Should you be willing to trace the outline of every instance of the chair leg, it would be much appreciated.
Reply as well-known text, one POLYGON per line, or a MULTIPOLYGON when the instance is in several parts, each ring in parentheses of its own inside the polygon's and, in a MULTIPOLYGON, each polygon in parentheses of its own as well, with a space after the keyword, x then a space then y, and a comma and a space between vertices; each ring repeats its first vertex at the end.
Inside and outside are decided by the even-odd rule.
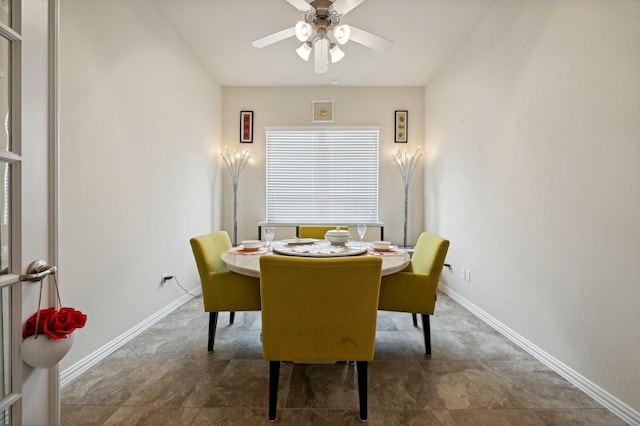
POLYGON ((280 361, 269 361, 269 411, 268 415, 269 421, 276 421, 277 419, 276 413, 277 403, 277 398, 279 382, 280 361))
POLYGON ((218 312, 210 312, 209 315, 209 319, 208 342, 208 352, 211 353, 215 350, 213 350, 214 343, 217 324, 218 312))
POLYGON ((413 325, 414 327, 418 327, 417 320, 417 315, 414 313, 412 313, 413 325))
POLYGON ((430 326, 430 316, 427 314, 421 314, 422 319, 424 339, 425 345, 425 357, 431 357, 432 353, 431 349, 430 326))
POLYGON ((368 389, 368 361, 356 361, 356 365, 358 382, 359 404, 360 420, 364 421, 368 421, 368 409, 367 405, 368 389))
POLYGON ((230 324, 233 325, 234 323, 235 315, 235 311, 231 311, 230 314, 230 324))

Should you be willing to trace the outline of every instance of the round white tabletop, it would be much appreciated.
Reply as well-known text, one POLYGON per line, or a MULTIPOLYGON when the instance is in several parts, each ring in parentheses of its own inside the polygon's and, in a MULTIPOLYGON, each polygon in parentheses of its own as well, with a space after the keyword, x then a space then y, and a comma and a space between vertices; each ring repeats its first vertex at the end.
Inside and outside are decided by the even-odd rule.
MULTIPOLYGON (((260 278, 260 265, 259 258, 264 255, 281 255, 265 248, 252 252, 248 252, 237 248, 233 248, 223 253, 221 257, 222 260, 230 271, 240 274, 260 278)), ((404 250, 394 249, 389 251, 381 252, 368 250, 365 255, 379 256, 383 259, 382 266, 382 275, 389 275, 403 270, 408 264, 410 260, 410 255, 404 250)), ((273 245, 277 247, 287 243, 279 241, 274 241, 273 245)), ((328 245, 328 243, 320 242, 315 244, 328 245)), ((320 255, 317 257, 328 257, 325 255, 320 255)), ((310 257, 307 253, 305 256, 310 257)), ((357 247, 357 243, 353 247, 357 247)))

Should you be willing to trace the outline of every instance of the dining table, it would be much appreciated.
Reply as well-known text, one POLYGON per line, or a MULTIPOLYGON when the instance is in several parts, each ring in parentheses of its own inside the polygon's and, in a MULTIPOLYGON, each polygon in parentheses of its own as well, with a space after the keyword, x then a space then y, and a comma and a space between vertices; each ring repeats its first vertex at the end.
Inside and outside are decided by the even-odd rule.
POLYGON ((343 246, 335 246, 324 240, 295 238, 287 240, 273 241, 269 247, 263 246, 253 249, 244 249, 241 245, 227 250, 222 254, 221 259, 229 271, 248 276, 260 278, 260 257, 267 255, 276 255, 318 258, 353 256, 380 256, 382 260, 382 276, 393 274, 402 271, 410 262, 410 254, 405 250, 392 246, 385 249, 374 249, 369 242, 350 242, 343 246))

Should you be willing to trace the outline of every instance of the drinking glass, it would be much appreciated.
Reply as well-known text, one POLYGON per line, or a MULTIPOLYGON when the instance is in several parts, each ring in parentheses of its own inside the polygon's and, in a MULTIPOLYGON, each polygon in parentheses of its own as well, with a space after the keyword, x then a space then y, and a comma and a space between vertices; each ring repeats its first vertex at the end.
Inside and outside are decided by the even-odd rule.
POLYGON ((275 235, 275 228, 273 227, 265 227, 263 230, 264 234, 264 238, 267 243, 267 248, 271 248, 270 247, 275 235))
POLYGON ((363 243, 363 239, 366 233, 367 226, 364 224, 358 224, 357 227, 357 231, 360 238, 360 245, 362 249, 363 243))

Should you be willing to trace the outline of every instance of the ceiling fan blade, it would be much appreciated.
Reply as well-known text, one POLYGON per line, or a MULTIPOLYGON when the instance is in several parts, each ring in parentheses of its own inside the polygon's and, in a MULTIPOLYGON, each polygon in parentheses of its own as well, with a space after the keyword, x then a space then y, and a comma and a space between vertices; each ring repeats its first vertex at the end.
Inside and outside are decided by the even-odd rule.
POLYGON ((335 0, 331 7, 337 14, 342 15, 346 14, 358 6, 366 0, 335 0))
POLYGON ((286 1, 300 11, 304 13, 310 12, 313 13, 315 12, 315 8, 308 3, 307 1, 303 0, 286 0, 286 1))
POLYGON ((383 51, 390 49, 393 45, 393 41, 387 39, 356 27, 350 26, 351 33, 350 34, 350 40, 365 46, 376 50, 383 51))
POLYGON ((295 27, 291 27, 253 41, 252 45, 257 48, 262 48, 291 37, 295 36, 295 27))

